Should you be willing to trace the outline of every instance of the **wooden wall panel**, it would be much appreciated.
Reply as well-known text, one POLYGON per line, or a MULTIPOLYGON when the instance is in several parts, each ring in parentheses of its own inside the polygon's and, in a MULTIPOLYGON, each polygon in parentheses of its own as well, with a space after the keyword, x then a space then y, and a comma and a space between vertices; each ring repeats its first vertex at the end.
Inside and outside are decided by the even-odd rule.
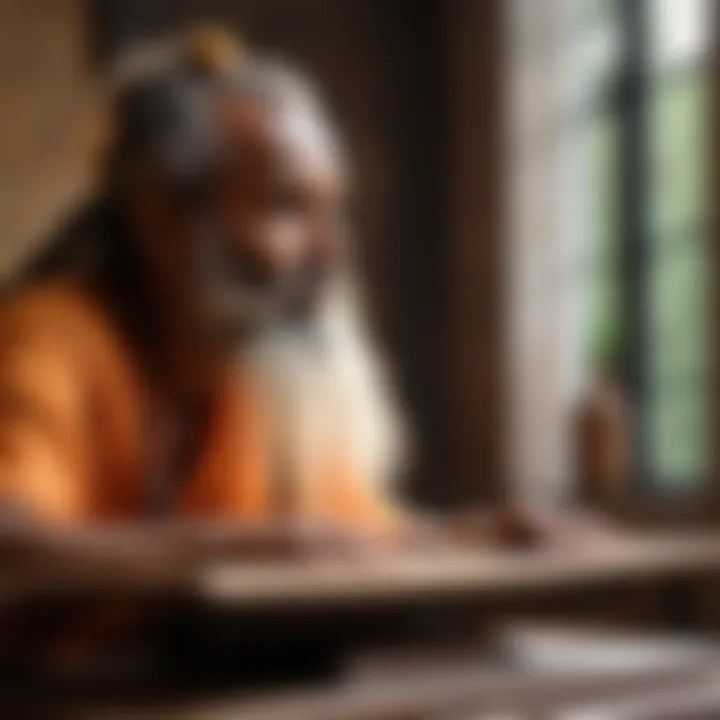
POLYGON ((455 505, 471 505, 497 501, 507 486, 506 427, 507 396, 506 273, 505 183, 503 52, 503 3, 499 0, 479 3, 474 0, 456 0, 448 3, 449 105, 451 116, 451 172, 449 178, 452 199, 448 232, 449 274, 448 321, 451 328, 449 350, 449 412, 451 437, 448 497, 455 505))
POLYGON ((4 270, 16 260, 28 246, 39 240, 44 232, 87 182, 88 118, 90 111, 89 79, 85 64, 83 0, 1 0, 0 5, 0 175, 0 217, 2 221, 0 240, 0 270, 4 270))

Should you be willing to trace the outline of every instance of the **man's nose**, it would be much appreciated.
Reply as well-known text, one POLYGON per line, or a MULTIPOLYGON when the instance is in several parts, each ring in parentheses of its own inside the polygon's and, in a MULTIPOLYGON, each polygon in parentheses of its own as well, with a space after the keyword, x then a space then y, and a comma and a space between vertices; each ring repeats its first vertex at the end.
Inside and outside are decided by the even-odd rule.
POLYGON ((325 220, 317 224, 312 235, 310 245, 310 254, 315 264, 321 267, 328 268, 334 267, 341 261, 342 255, 342 231, 336 222, 325 220))

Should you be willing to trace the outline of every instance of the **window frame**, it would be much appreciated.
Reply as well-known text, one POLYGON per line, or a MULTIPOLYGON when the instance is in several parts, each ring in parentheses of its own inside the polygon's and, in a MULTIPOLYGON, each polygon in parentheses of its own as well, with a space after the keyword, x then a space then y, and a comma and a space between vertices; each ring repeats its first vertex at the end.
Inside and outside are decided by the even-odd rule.
MULTIPOLYGON (((651 373, 648 363, 651 347, 649 325, 652 309, 650 294, 650 264, 654 235, 651 225, 651 167, 652 97, 659 86, 679 81, 713 63, 717 56, 715 36, 709 49, 710 58, 700 57, 668 64, 657 71, 650 67, 652 22, 650 0, 614 1, 618 20, 619 54, 615 77, 581 105, 579 121, 585 126, 597 121, 605 113, 611 113, 618 118, 618 259, 619 304, 623 310, 620 331, 622 342, 620 369, 628 397, 634 469, 627 491, 614 509, 619 514, 637 519, 697 521, 702 515, 718 515, 707 498, 716 496, 715 459, 711 457, 707 477, 688 477, 688 486, 701 487, 699 492, 670 491, 662 488, 650 466, 648 405, 651 400, 651 373)), ((712 247, 712 221, 707 218, 697 218, 694 225, 708 229, 708 246, 712 247)), ((672 236, 681 234, 682 228, 672 229, 672 236)), ((713 364, 709 361, 711 377, 713 364)))

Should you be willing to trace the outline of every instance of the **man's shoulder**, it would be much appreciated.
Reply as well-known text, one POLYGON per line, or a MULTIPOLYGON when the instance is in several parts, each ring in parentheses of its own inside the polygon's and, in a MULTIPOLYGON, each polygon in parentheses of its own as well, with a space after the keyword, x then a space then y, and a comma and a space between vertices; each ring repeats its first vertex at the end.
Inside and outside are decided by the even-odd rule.
POLYGON ((39 283, 13 290, 0 300, 0 333, 5 334, 15 331, 33 336, 41 335, 45 336, 59 335, 66 331, 78 331, 93 332, 107 331, 111 323, 100 302, 79 284, 70 280, 55 280, 39 283))
POLYGON ((102 302, 80 284, 69 280, 53 280, 14 290, 0 301, 0 352, 7 353, 13 349, 47 353, 48 358, 74 360, 88 368, 94 358, 109 358, 115 356, 116 362, 127 353, 122 336, 102 302))

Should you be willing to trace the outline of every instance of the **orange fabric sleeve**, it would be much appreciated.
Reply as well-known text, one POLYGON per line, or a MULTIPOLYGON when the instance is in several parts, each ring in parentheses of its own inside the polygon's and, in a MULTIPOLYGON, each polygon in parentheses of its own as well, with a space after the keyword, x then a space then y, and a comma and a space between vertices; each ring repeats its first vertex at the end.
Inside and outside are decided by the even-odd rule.
POLYGON ((83 399, 78 369, 73 367, 69 348, 74 340, 70 337, 60 337, 59 328, 52 327, 52 318, 47 316, 46 323, 24 322, 0 323, 0 502, 16 503, 41 519, 64 523, 78 522, 84 517, 88 506, 88 476, 83 399))

